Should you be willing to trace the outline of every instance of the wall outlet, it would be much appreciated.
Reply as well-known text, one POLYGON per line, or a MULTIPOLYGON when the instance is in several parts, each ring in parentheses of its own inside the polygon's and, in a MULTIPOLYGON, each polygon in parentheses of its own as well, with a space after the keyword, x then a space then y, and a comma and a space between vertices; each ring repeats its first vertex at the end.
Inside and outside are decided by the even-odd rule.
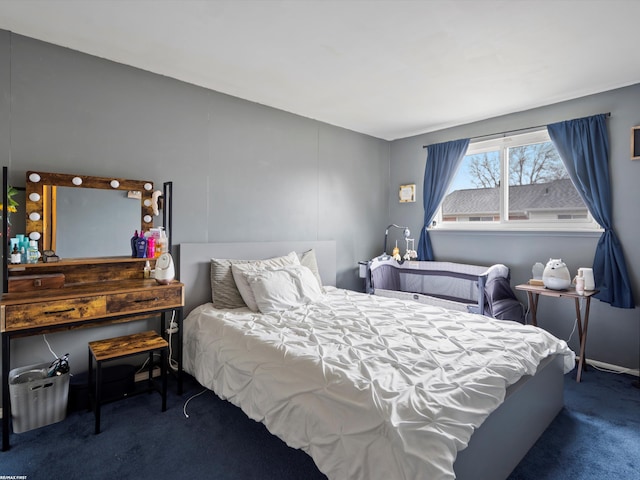
MULTIPOLYGON (((148 380, 148 370, 144 370, 144 371, 136 373, 134 377, 134 382, 139 382, 148 380)), ((154 378, 160 376, 161 372, 159 367, 154 367, 153 370, 152 375, 154 378)))

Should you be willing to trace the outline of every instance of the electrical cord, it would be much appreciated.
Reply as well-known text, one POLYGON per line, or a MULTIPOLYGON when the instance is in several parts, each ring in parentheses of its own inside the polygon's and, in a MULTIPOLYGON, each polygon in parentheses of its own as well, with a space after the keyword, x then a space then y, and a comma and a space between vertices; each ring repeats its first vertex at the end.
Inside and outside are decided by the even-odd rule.
POLYGON ((56 354, 51 347, 51 346, 46 337, 46 334, 43 334, 43 339, 52 355, 54 356, 54 360, 49 366, 47 370, 47 377, 50 377, 64 374, 69 373, 70 369, 69 363, 68 361, 69 353, 67 353, 61 357, 56 354))
MULTIPOLYGON (((55 353, 46 337, 46 334, 43 334, 43 339, 54 359, 48 370, 49 376, 53 376, 59 372, 61 374, 69 372, 70 369, 68 361, 69 353, 65 354, 64 356, 60 357, 55 353)), ((177 325, 175 322, 175 312, 173 310, 169 328, 167 330, 169 337, 168 341, 169 345, 168 364, 169 366, 174 372, 178 370, 178 362, 173 357, 172 340, 172 336, 177 325)), ((150 360, 148 356, 143 365, 136 371, 136 375, 144 370, 150 360)), ((154 358, 160 354, 153 354, 154 358)))
POLYGON ((43 339, 52 355, 53 355, 54 359, 58 359, 59 358, 57 354, 52 350, 51 346, 48 341, 46 337, 46 334, 43 334, 43 339))
POLYGON ((177 324, 175 322, 175 311, 176 310, 172 311, 172 315, 169 326, 167 330, 168 334, 169 351, 168 360, 168 365, 174 372, 178 370, 178 362, 172 358, 173 353, 172 346, 172 336, 174 332, 174 328, 177 328, 177 324))
POLYGON ((190 401, 195 398, 205 393, 208 389, 206 388, 205 387, 202 391, 190 397, 190 398, 186 400, 184 405, 183 408, 183 413, 186 418, 189 418, 189 416, 187 412, 187 406, 190 401))
POLYGON ((577 316, 575 319, 573 328, 567 340, 566 341, 567 345, 569 343, 576 329, 577 325, 577 320, 578 322, 577 316))
MULTIPOLYGON (((525 319, 528 325, 528 318, 529 314, 531 311, 531 306, 528 294, 527 297, 527 307, 525 313, 525 319)), ((576 316, 574 323, 573 328, 566 342, 568 344, 572 337, 575 332, 577 325, 577 318, 576 316)), ((580 301, 582 302, 582 298, 580 301)))
POLYGON ((529 324, 528 318, 530 311, 530 304, 528 296, 527 297, 527 306, 525 310, 524 316, 525 320, 525 324, 529 324))
POLYGON ((63 356, 53 361, 50 365, 47 371, 47 376, 50 377, 61 375, 69 372, 70 368, 69 366, 68 359, 69 354, 68 353, 63 356))
POLYGON ((621 374, 625 374, 629 372, 625 371, 620 371, 599 367, 593 364, 594 363, 589 363, 588 366, 605 373, 611 373, 620 375, 621 374))
MULTIPOLYGON (((173 311, 169 326, 166 330, 168 337, 169 350, 168 357, 168 365, 175 373, 178 369, 178 362, 172 358, 173 353, 172 344, 173 327, 177 327, 177 324, 175 322, 175 311, 173 311)), ((145 361, 142 365, 136 372, 136 374, 143 372, 149 361, 149 357, 147 357, 145 361)), ((153 353, 153 358, 161 356, 157 353, 153 353)))
MULTIPOLYGON (((589 366, 594 368, 599 371, 607 373, 620 374, 626 373, 626 372, 599 367, 593 364, 594 363, 589 363, 589 366)), ((571 340, 577 328, 578 319, 576 316, 574 323, 573 328, 566 342, 568 344, 571 340)), ((530 303, 528 299, 527 304, 527 309, 525 315, 525 320, 530 312, 530 303)), ((585 298, 580 298, 580 309, 582 309, 582 304, 585 298)), ((586 364, 586 358, 585 361, 586 364)))
MULTIPOLYGON (((136 372, 136 374, 143 372, 149 361, 149 358, 148 355, 145 361, 142 365, 136 372)), ((159 354, 154 352, 152 356, 154 357, 158 357, 161 355, 159 354)))

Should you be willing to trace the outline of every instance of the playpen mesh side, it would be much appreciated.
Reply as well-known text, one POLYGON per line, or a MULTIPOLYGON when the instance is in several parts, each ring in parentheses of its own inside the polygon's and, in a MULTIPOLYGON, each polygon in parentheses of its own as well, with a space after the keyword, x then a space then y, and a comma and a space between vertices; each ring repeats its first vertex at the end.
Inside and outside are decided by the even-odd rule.
POLYGON ((370 271, 371 284, 376 294, 417 301, 452 309, 485 314, 499 319, 512 320, 524 323, 524 308, 517 298, 510 286, 510 271, 504 264, 497 264, 487 267, 447 262, 425 262, 411 261, 401 264, 383 260, 372 264, 370 271), (440 304, 436 303, 434 299, 441 299, 440 304))
POLYGON ((417 302, 434 306, 462 312, 468 312, 468 305, 465 303, 458 302, 421 294, 390 290, 376 288, 375 293, 378 296, 386 297, 409 301, 417 301, 417 302))
MULTIPOLYGON (((398 291, 428 295, 457 302, 478 303, 478 274, 473 274, 449 270, 445 271, 421 268, 408 269, 389 265, 381 265, 371 270, 372 284, 374 289, 398 291)), ((487 268, 482 268, 480 272, 485 272, 487 268)))

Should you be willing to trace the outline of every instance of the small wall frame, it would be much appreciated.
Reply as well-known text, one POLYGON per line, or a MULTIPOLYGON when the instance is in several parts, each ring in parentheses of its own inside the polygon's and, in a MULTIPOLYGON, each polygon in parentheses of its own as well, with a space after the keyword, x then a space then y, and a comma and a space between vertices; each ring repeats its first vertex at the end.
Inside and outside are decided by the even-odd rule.
POLYGON ((631 160, 640 160, 640 126, 636 126, 631 128, 631 160))
POLYGON ((399 203, 406 203, 415 202, 415 184, 409 184, 405 185, 401 185, 399 189, 399 203))

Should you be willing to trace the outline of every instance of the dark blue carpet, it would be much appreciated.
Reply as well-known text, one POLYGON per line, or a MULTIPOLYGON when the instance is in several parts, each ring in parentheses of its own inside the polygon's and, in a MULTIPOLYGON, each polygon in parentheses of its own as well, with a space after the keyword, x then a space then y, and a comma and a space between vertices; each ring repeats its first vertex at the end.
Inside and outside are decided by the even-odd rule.
MULTIPOLYGON (((101 435, 93 435, 93 414, 86 412, 73 412, 63 422, 20 434, 11 434, 12 449, 0 454, 0 475, 23 475, 29 480, 84 479, 212 479, 309 480, 325 478, 305 453, 288 447, 259 424, 249 419, 238 409, 208 391, 190 401, 187 407, 188 419, 182 414, 185 399, 203 390, 194 380, 187 379, 183 397, 176 396, 174 384, 168 396, 168 411, 160 413, 160 397, 156 394, 144 394, 106 405, 103 410, 101 435)), ((565 408, 512 474, 510 480, 572 479, 577 480, 638 480, 640 470, 640 390, 632 386, 633 377, 604 373, 590 368, 579 385, 572 374, 565 377, 565 408)))
POLYGON ((633 386, 634 377, 601 372, 591 367, 583 375, 580 383, 575 382, 575 370, 565 377, 565 406, 558 416, 512 473, 508 480, 553 480, 558 479, 591 480, 640 480, 640 389, 633 386))

